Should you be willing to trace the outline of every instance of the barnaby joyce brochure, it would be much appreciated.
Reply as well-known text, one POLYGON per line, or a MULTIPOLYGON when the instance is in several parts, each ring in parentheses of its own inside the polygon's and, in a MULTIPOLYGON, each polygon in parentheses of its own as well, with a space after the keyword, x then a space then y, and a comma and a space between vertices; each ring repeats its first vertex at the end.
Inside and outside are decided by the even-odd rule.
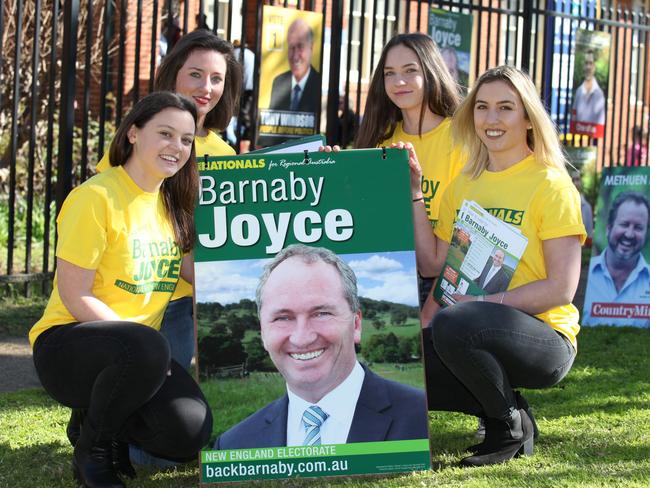
POLYGON ((499 293, 506 291, 518 263, 527 245, 527 240, 516 227, 506 223, 491 214, 474 201, 465 200, 461 206, 454 226, 447 256, 440 276, 433 291, 434 299, 443 306, 455 304, 454 294, 467 295, 479 295, 499 293))
POLYGON ((195 288, 200 385, 210 404, 215 418, 211 448, 201 452, 201 482, 206 483, 286 478, 393 473, 431 469, 421 347, 409 173, 406 151, 373 149, 323 153, 257 154, 202 159, 197 162, 200 173, 200 198, 196 209, 195 288), (339 267, 325 261, 307 262, 297 257, 288 258, 268 275, 261 292, 262 308, 258 316, 256 291, 265 267, 281 250, 294 243, 319 248, 344 264, 339 267), (348 269, 357 281, 358 299, 349 292, 350 275, 341 270, 348 269), (343 371, 347 376, 341 381, 334 375, 343 371))

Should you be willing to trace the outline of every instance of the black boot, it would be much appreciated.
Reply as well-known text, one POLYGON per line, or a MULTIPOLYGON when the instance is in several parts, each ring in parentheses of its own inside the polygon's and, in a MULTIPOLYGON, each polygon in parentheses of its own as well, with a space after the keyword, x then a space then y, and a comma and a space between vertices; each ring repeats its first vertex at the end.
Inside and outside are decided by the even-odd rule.
MULTIPOLYGON (((517 408, 525 410, 532 423, 533 429, 533 436, 536 441, 539 436, 539 430, 535 419, 533 415, 532 409, 524 397, 520 393, 519 391, 515 390, 514 393, 517 408)), ((484 439, 483 442, 475 444, 466 448, 466 451, 476 454, 481 453, 485 443, 484 439)), ((479 418, 480 420, 485 421, 485 418, 479 418)))
POLYGON ((128 477, 133 480, 136 476, 136 472, 130 460, 128 443, 122 442, 114 439, 111 444, 112 450, 112 459, 114 467, 117 473, 128 477))
POLYGON ((486 417, 480 416, 482 417, 478 417, 478 427, 477 431, 475 435, 476 438, 482 438, 483 440, 479 443, 470 446, 465 450, 474 454, 480 451, 485 442, 485 440, 487 433, 486 421, 487 421, 486 417))
POLYGON ((86 409, 73 408, 71 411, 71 415, 68 423, 66 429, 66 434, 70 443, 74 448, 80 436, 81 432, 81 427, 86 414, 86 409))
POLYGON ((518 409, 522 409, 525 410, 531 421, 533 426, 534 438, 536 441, 539 436, 539 430, 535 419, 533 415, 532 409, 524 397, 520 393, 519 391, 515 390, 514 392, 516 404, 518 409))
POLYGON ((81 486, 88 488, 125 488, 124 484, 116 474, 112 459, 112 446, 110 441, 102 442, 93 441, 94 434, 88 424, 88 418, 84 423, 82 434, 75 445, 72 464, 74 477, 81 486))
POLYGON ((502 463, 521 455, 531 455, 533 451, 533 430, 532 423, 526 412, 522 409, 513 411, 510 418, 506 421, 488 418, 486 422, 486 439, 480 449, 478 454, 462 459, 460 465, 465 466, 481 466, 502 463))

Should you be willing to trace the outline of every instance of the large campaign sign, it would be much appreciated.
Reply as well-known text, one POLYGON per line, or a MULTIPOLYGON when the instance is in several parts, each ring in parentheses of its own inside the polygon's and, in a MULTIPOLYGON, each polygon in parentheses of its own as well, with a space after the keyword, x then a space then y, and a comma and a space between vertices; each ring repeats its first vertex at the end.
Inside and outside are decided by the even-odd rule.
POLYGON ((254 154, 200 160, 200 199, 196 210, 195 287, 200 384, 212 408, 215 420, 211 447, 201 453, 201 480, 205 483, 282 478, 388 473, 430 469, 430 460, 421 343, 409 173, 406 151, 391 149, 369 149, 332 153, 254 154), (304 253, 277 263, 284 252, 304 253))
POLYGON ((596 221, 582 321, 584 325, 604 325, 650 327, 650 245, 648 241, 648 223, 650 216, 650 167, 630 167, 604 168, 601 178, 600 189, 596 210, 596 221))

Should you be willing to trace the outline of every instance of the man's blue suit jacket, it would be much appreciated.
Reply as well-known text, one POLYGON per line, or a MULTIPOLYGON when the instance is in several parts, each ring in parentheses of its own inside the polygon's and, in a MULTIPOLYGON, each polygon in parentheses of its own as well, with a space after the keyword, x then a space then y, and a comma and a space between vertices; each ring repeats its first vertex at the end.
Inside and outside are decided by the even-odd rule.
MULTIPOLYGON (((321 74, 312 66, 305 85, 303 93, 298 104, 297 111, 316 113, 320 111, 321 93, 321 74)), ((290 110, 291 98, 291 84, 292 74, 290 70, 277 76, 273 81, 269 109, 274 110, 290 110)))
MULTIPOLYGON (((365 376, 346 443, 392 440, 428 439, 426 400, 424 392, 415 388, 382 378, 364 366, 365 376)), ((286 446, 288 396, 286 395, 271 403, 222 434, 215 443, 214 449, 232 449, 286 446)))

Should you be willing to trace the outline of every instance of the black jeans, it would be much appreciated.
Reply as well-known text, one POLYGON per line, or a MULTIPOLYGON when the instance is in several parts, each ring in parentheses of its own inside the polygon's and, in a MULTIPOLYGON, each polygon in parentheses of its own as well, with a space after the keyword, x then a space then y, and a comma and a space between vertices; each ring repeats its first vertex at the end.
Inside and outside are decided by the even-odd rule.
POLYGON ((508 306, 486 302, 465 302, 448 307, 436 314, 430 328, 423 330, 428 401, 429 410, 455 411, 498 419, 508 419, 512 408, 516 408, 513 387, 536 388, 546 388, 556 384, 567 374, 573 363, 576 353, 569 340, 535 317, 508 306))
POLYGON ((88 412, 82 429, 92 433, 92 442, 103 442, 116 439, 136 445, 156 455, 178 461, 192 460, 208 441, 212 430, 212 418, 211 411, 199 387, 186 370, 170 358, 170 350, 167 340, 157 331, 149 327, 129 322, 98 321, 57 326, 47 330, 38 337, 34 346, 34 363, 43 387, 58 402, 72 408, 85 408, 88 412))

